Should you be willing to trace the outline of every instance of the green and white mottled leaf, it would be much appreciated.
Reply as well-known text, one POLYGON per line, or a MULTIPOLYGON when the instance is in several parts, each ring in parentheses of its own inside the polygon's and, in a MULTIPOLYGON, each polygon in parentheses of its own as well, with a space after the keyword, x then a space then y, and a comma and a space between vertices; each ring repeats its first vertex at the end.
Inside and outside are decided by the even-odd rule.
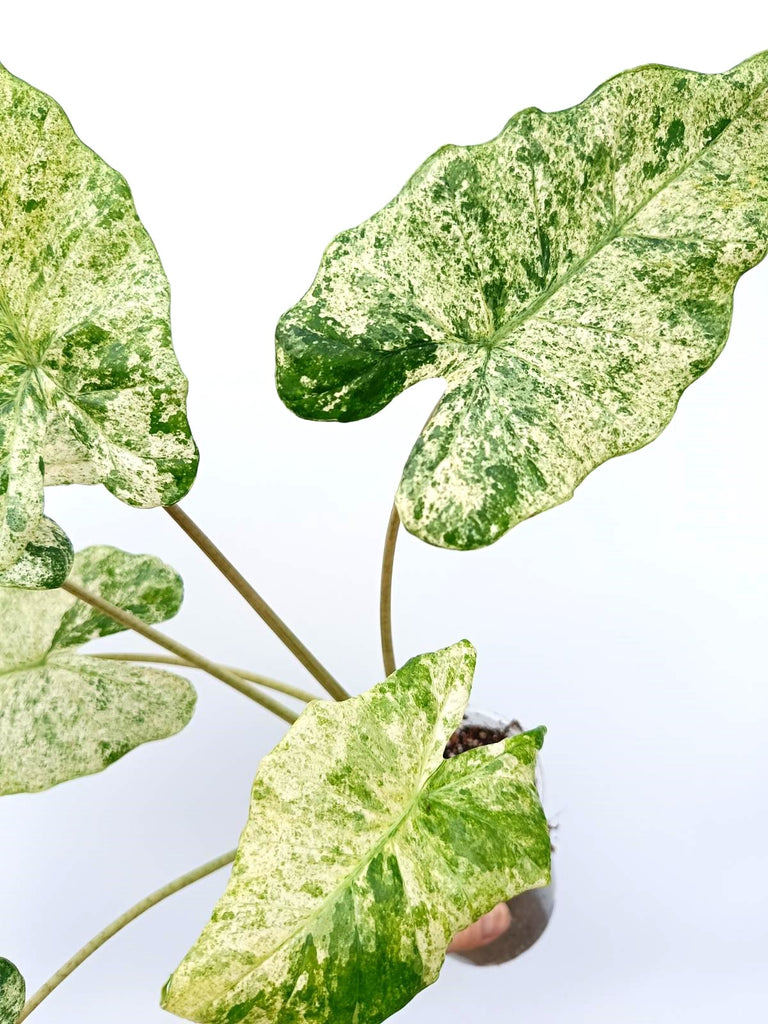
MULTIPOLYGON (((186 680, 166 672, 121 662, 112 662, 79 654, 76 648, 90 640, 119 631, 123 628, 63 590, 33 591, 0 588, 0 786, 0 794, 39 791, 80 776, 98 772, 140 744, 173 735, 187 724, 194 710, 196 692, 186 680)), ((176 572, 153 556, 128 554, 109 547, 91 547, 76 555, 71 579, 151 624, 169 619, 179 610, 184 587, 176 572)))
POLYGON ((26 996, 25 981, 15 965, 6 959, 0 957, 0 1024, 16 1024, 23 1008, 26 996))
POLYGON ((153 244, 138 219, 127 182, 78 139, 62 109, 49 97, 0 68, 0 571, 21 558, 42 517, 44 484, 102 483, 122 501, 143 507, 172 504, 189 490, 197 468, 197 453, 185 415, 187 384, 174 355, 171 342, 168 283, 153 244))
POLYGON ((74 552, 70 541, 58 525, 45 516, 38 523, 20 558, 14 563, 4 570, 0 571, 0 587, 17 587, 27 589, 53 589, 61 586, 68 577, 73 564, 74 552))
POLYGON ((469 694, 476 654, 467 642, 416 658, 364 695, 339 703, 313 702, 261 764, 254 784, 250 813, 226 891, 200 938, 165 987, 162 1006, 179 1016, 207 1024, 343 1024, 378 1024, 437 978, 452 936, 505 898, 549 882, 550 838, 534 782, 534 764, 543 729, 444 761, 444 745, 460 722, 469 694))
MULTIPOLYGON (((175 570, 153 555, 132 554, 107 546, 90 546, 77 554, 71 578, 88 591, 129 612, 149 624, 167 621, 175 616, 181 608, 184 594, 183 581, 175 570)), ((55 644, 59 647, 79 646, 91 640, 124 631, 124 627, 91 606, 70 598, 70 606, 62 618, 55 637, 55 644)))
POLYGON ((446 393, 408 458, 396 502, 407 529, 435 545, 464 549, 488 545, 514 525, 571 497, 575 488, 598 464, 651 442, 670 421, 682 392, 712 364, 728 337, 734 286, 741 274, 761 260, 768 250, 768 55, 766 51, 725 74, 709 75, 653 65, 629 71, 609 80, 580 105, 552 114, 529 108, 514 117, 495 140, 476 146, 445 146, 425 162, 396 198, 364 224, 342 233, 329 245, 311 290, 280 321, 277 334, 277 384, 282 399, 294 412, 311 419, 352 420, 372 415, 408 386, 431 376, 445 379, 446 393))

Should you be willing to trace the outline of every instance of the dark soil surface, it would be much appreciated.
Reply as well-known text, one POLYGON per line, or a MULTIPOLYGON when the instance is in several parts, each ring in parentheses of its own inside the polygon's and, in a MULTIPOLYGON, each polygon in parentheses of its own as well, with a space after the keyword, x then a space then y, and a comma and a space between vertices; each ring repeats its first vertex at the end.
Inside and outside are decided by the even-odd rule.
POLYGON ((475 725, 463 724, 450 738, 444 752, 444 758, 448 759, 475 748, 495 743, 522 732, 522 728, 518 721, 512 721, 504 728, 491 728, 475 725))

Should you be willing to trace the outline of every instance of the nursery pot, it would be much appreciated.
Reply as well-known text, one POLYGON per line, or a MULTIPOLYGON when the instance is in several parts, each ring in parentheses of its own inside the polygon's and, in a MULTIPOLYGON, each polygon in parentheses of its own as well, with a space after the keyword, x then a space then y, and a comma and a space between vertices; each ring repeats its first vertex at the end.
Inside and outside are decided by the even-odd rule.
MULTIPOLYGON (((554 908, 554 883, 546 887, 527 891, 507 901, 511 916, 510 924, 506 931, 490 943, 472 950, 452 953, 451 955, 479 966, 498 965, 515 958, 533 946, 546 929, 554 908)), ((494 715, 468 709, 458 730, 453 734, 445 751, 445 757, 455 756, 467 749, 490 744, 520 733, 524 730, 517 721, 509 722, 494 715)), ((536 784, 540 794, 542 789, 540 773, 537 768, 536 784)))

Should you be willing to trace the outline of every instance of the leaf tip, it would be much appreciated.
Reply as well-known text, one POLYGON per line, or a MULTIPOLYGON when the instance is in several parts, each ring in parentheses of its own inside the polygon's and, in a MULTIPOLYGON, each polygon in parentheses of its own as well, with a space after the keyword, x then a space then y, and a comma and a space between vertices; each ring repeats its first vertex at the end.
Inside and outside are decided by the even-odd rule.
POLYGON ((467 688, 466 697, 471 688, 477 661, 477 651, 473 644, 467 639, 463 639, 437 653, 444 658, 451 669, 451 673, 455 679, 464 680, 467 688))
POLYGON ((542 748, 547 731, 546 726, 540 726, 526 732, 528 736, 530 736, 538 751, 542 748))
POLYGON ((478 655, 475 647, 469 639, 464 638, 447 649, 453 651, 465 658, 470 659, 475 663, 478 655))

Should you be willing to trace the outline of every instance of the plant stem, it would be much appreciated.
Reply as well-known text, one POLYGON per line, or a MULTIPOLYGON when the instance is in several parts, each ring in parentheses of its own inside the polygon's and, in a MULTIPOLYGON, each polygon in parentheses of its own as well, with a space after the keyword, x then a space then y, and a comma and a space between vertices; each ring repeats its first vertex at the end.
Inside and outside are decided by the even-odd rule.
MULTIPOLYGON (((382 654, 385 673, 389 677, 396 669, 392 629, 392 586, 396 545, 401 521, 394 501, 388 522, 383 553, 380 588, 380 630, 382 654)), ((421 431, 426 429, 442 402, 442 397, 431 411, 421 431)))
POLYGON ((178 505, 165 506, 166 512, 200 549, 284 644, 333 698, 338 701, 348 699, 348 693, 279 617, 213 542, 178 505))
POLYGON ((136 918, 163 900, 195 882, 209 875, 230 863, 234 860, 236 850, 231 850, 174 880, 136 904, 113 922, 85 945, 72 957, 27 1001, 18 1020, 18 1024, 29 1016, 68 976, 99 948, 136 918))
MULTIPOLYGON (((266 688, 278 691, 305 703, 318 699, 317 695, 285 683, 245 670, 228 666, 222 666, 228 671, 247 681, 255 683, 266 688)), ((109 652, 90 655, 94 657, 107 660, 175 665, 188 668, 197 668, 190 662, 176 656, 141 653, 113 653, 109 652)))
POLYGON ((293 723, 297 717, 296 713, 267 695, 258 691, 234 673, 215 663, 148 625, 131 613, 126 611, 96 595, 91 593, 70 580, 62 584, 62 589, 107 615, 120 624, 138 633, 159 646, 166 649, 178 657, 211 675, 247 696, 289 723, 293 723))
POLYGON ((393 644, 392 621, 392 587, 395 552, 400 523, 400 519, 396 504, 393 504, 386 533, 382 564, 380 590, 380 628, 382 655, 385 673, 388 676, 396 670, 396 663, 393 644))

